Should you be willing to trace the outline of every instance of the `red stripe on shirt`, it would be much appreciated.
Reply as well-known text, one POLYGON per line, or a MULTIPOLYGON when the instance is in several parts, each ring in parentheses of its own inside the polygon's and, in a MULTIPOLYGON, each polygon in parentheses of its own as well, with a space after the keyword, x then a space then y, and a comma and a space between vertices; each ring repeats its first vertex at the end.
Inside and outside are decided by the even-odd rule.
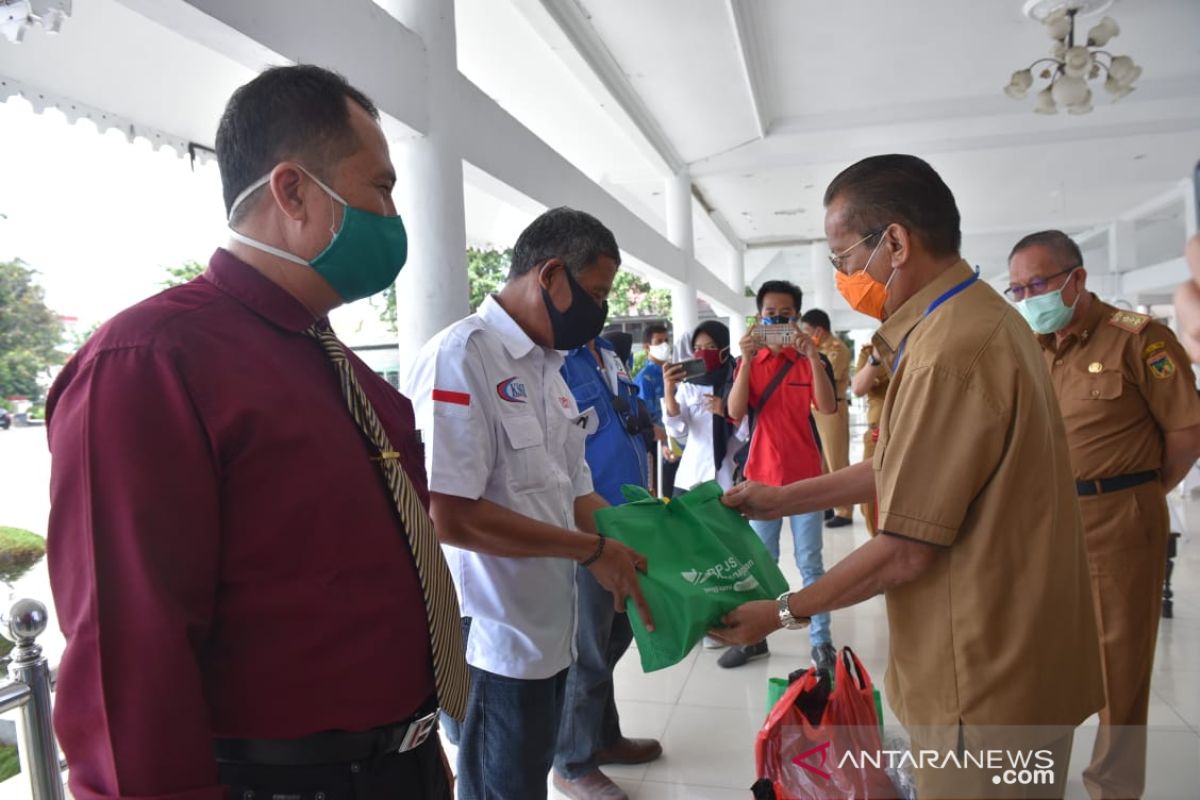
POLYGON ((469 406, 470 402, 470 395, 466 393, 435 389, 432 390, 432 400, 437 401, 444 402, 458 405, 469 406))

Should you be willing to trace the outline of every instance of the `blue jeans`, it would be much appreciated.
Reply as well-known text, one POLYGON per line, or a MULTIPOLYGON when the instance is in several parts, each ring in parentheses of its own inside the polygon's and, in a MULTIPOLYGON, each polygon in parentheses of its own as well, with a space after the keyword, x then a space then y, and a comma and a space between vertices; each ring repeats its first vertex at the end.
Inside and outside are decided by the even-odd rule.
POLYGON ((614 611, 612 594, 599 585, 588 569, 578 568, 576 574, 578 625, 576 636, 577 657, 568 671, 563 711, 558 736, 554 765, 557 772, 569 779, 575 779, 596 769, 594 758, 596 752, 615 745, 621 738, 620 724, 613 691, 613 669, 629 647, 633 637, 628 615, 614 611))
MULTIPOLYGON (((549 679, 525 680, 506 677, 470 666, 471 685, 465 718, 460 725, 443 714, 449 739, 459 745, 457 764, 457 800, 546 800, 548 775, 552 765, 568 670, 563 670, 549 679)), ((464 630, 469 630, 469 619, 464 617, 464 630)))
MULTIPOLYGON (((793 538, 796 563, 806 588, 825 574, 822 555, 823 514, 819 511, 789 517, 793 538)), ((783 520, 751 520, 751 525, 777 563, 780 555, 780 536, 783 520)), ((813 647, 823 644, 831 644, 830 613, 822 613, 812 616, 809 628, 810 642, 813 647)))

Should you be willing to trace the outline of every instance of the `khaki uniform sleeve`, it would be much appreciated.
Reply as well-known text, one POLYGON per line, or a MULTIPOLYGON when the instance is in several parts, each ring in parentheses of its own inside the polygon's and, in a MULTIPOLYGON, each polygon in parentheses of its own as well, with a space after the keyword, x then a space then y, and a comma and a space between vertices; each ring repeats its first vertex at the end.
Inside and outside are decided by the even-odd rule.
POLYGON ((970 506, 1001 461, 1007 440, 1010 415, 988 401, 970 380, 932 367, 921 367, 905 373, 888 418, 886 443, 881 441, 874 460, 880 530, 937 545, 953 545, 970 506))
POLYGON ((831 347, 829 358, 833 366, 835 379, 837 386, 843 386, 848 383, 850 362, 850 351, 839 341, 840 346, 831 347))
POLYGON ((1190 360, 1172 331, 1161 324, 1153 323, 1136 339, 1137 351, 1134 355, 1138 362, 1134 374, 1138 376, 1138 386, 1159 428, 1165 433, 1181 430, 1200 424, 1200 396, 1197 392, 1193 370, 1190 360))

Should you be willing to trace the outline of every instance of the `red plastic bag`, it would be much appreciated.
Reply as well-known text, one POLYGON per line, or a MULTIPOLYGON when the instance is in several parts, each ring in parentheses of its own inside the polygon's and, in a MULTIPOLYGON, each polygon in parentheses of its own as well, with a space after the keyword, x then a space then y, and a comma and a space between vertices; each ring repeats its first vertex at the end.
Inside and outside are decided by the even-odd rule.
POLYGON ((835 683, 815 726, 801 708, 810 707, 812 698, 819 697, 818 683, 823 679, 814 667, 793 683, 771 711, 756 740, 756 762, 758 777, 770 781, 774 788, 776 800, 806 800, 842 798, 846 800, 872 800, 899 796, 878 755, 882 749, 871 680, 861 663, 849 648, 843 648, 837 662, 835 683))

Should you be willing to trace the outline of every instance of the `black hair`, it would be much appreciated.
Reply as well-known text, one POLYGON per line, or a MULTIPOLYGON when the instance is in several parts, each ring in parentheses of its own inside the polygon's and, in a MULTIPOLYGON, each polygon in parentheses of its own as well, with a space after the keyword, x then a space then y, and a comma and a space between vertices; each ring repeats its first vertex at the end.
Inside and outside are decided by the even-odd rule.
POLYGON ((668 335, 668 330, 665 324, 657 322, 648 325, 644 328, 642 337, 644 344, 650 344, 656 334, 668 335))
POLYGON ((761 312, 765 296, 770 293, 788 294, 792 296, 795 308, 798 313, 802 306, 803 292, 798 286, 788 281, 780 280, 770 280, 763 283, 756 295, 757 310, 761 312))
POLYGON ((892 154, 866 158, 843 170, 829 185, 824 196, 824 206, 828 207, 839 198, 844 199, 848 223, 860 236, 868 237, 868 245, 890 224, 899 224, 919 236, 927 250, 934 256, 958 255, 961 245, 960 216, 953 194, 935 170, 925 160, 909 155, 892 154))
POLYGON ((728 327, 723 323, 716 320, 707 320, 697 325, 692 334, 690 340, 693 350, 696 337, 702 333, 706 334, 712 339, 719 349, 724 350, 730 347, 730 335, 728 327))
POLYGON ((813 327, 821 328, 827 331, 831 331, 831 321, 829 315, 823 310, 814 308, 804 313, 801 318, 801 322, 813 327))
MULTIPOLYGON (((361 144, 352 127, 347 99, 360 106, 374 119, 379 120, 379 113, 372 101, 335 72, 312 65, 271 67, 236 90, 227 103, 218 127, 215 144, 227 217, 237 196, 281 161, 295 159, 320 178, 327 179, 336 163, 357 151, 361 144)), ((253 205, 248 199, 239 208, 232 222, 236 224, 253 205)))
POLYGON ((573 275, 577 275, 603 256, 611 257, 619 267, 621 260, 620 253, 613 233, 592 215, 567 207, 558 207, 545 212, 532 222, 520 235, 513 249, 508 281, 520 277, 546 261, 555 258, 561 259, 573 275))
POLYGON ((1050 250, 1056 260, 1063 269, 1069 269, 1083 265, 1083 258, 1081 250, 1076 242, 1063 232, 1059 230, 1047 230, 1030 234, 1022 238, 1013 248, 1008 258, 1009 263, 1018 252, 1033 246, 1043 246, 1050 250))

